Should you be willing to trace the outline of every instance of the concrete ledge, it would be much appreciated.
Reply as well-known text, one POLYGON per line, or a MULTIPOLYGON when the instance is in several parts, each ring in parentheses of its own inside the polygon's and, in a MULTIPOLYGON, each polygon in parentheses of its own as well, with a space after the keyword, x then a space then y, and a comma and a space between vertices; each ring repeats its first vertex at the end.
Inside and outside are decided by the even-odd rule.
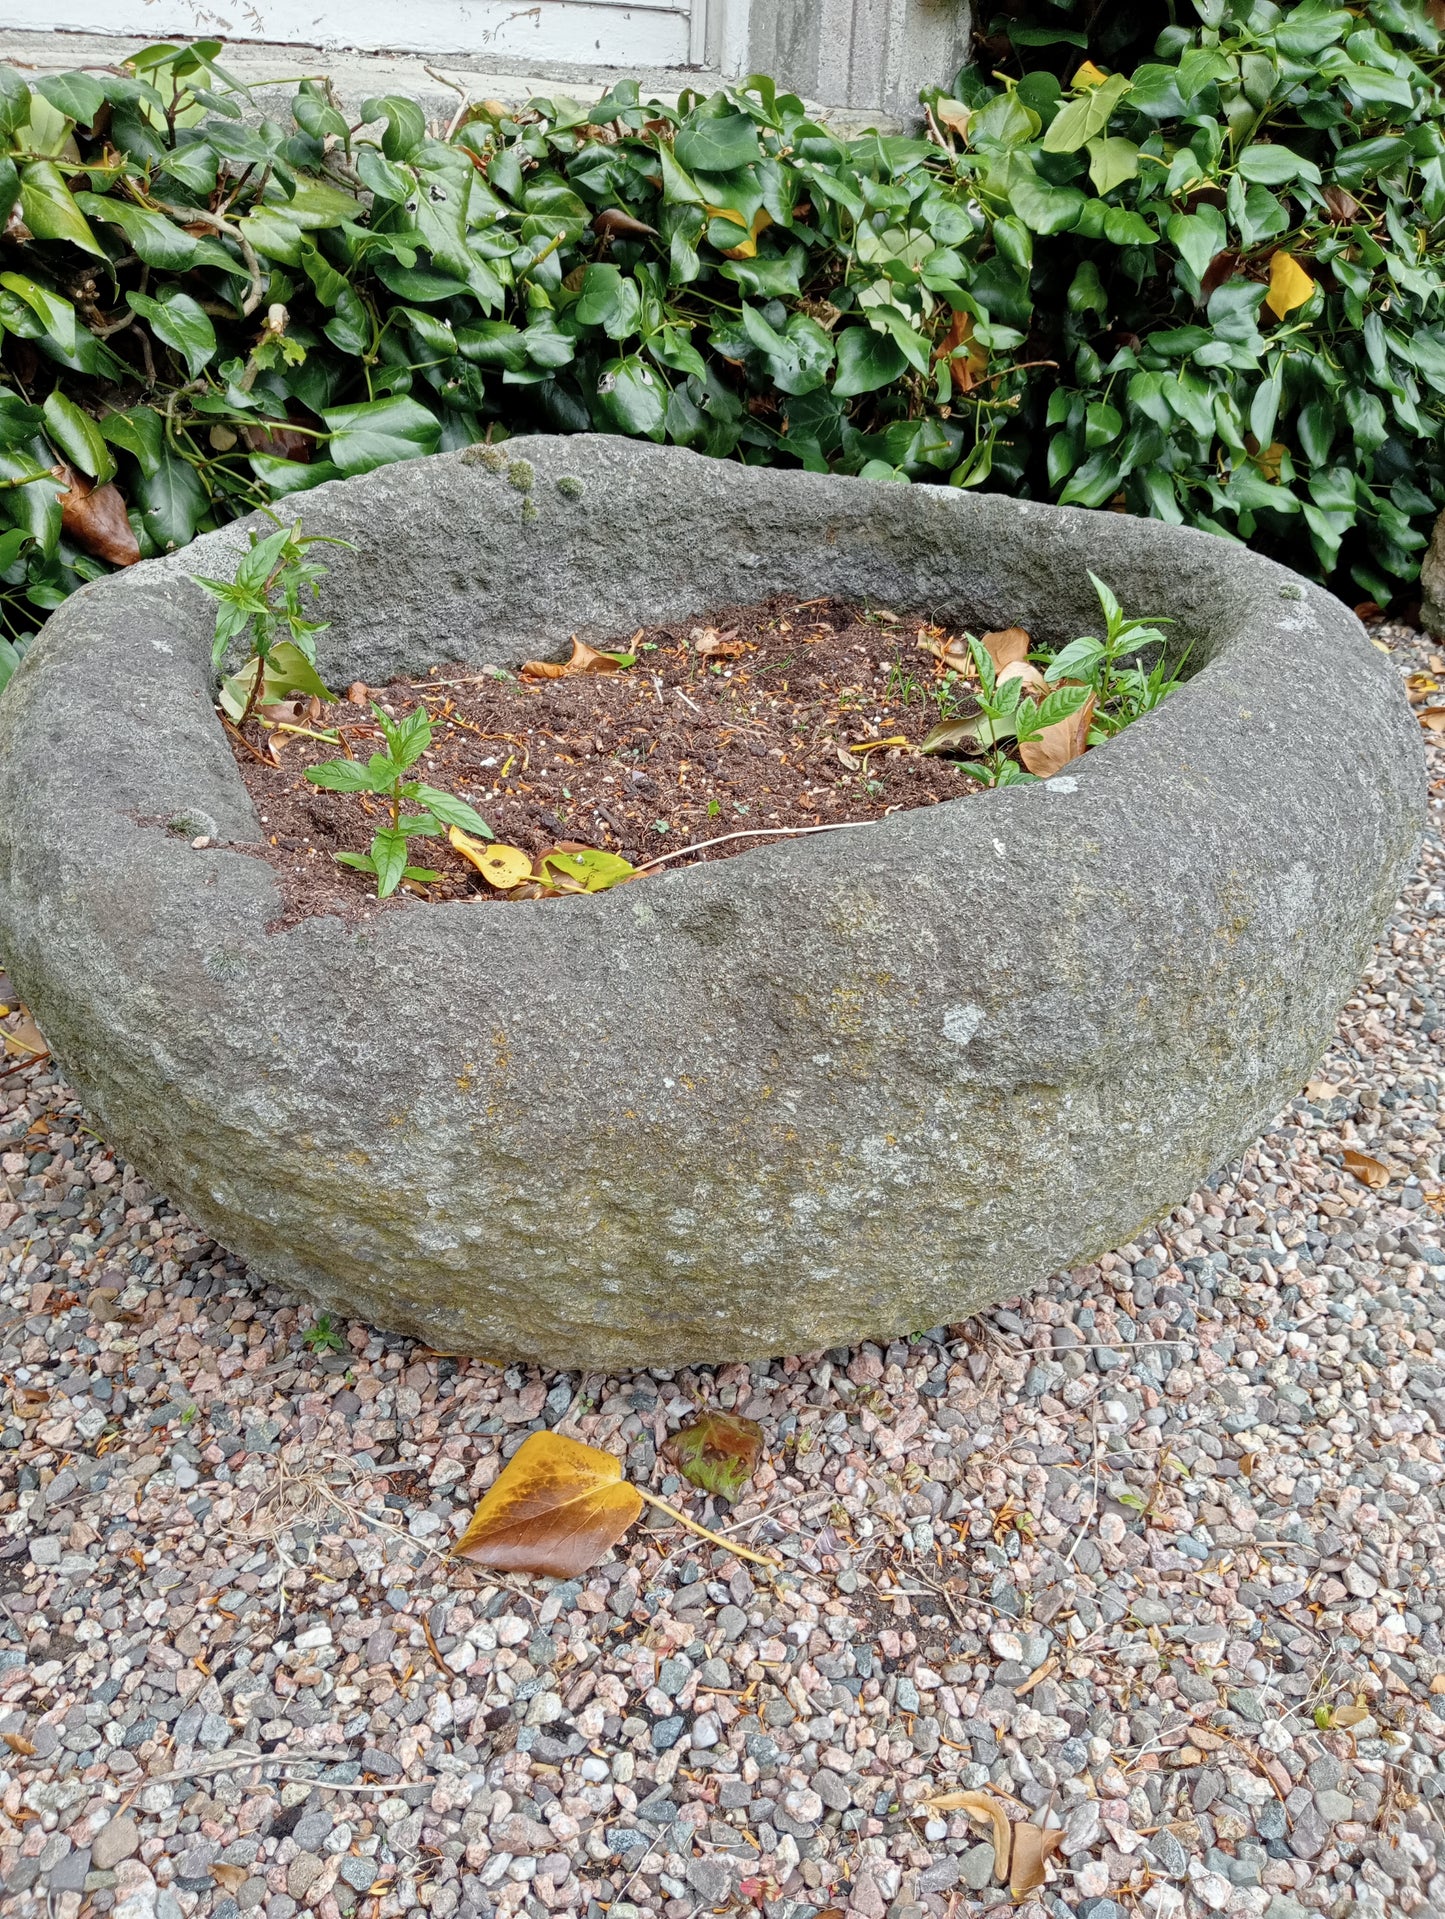
MULTIPOLYGON (((415 99, 430 123, 444 128, 452 119, 465 96, 471 100, 497 99, 511 106, 560 93, 587 105, 604 96, 619 79, 636 79, 643 96, 674 102, 687 87, 707 94, 728 82, 712 68, 611 68, 555 62, 523 63, 459 53, 424 57, 403 52, 365 53, 340 48, 261 42, 232 42, 226 48, 223 65, 257 93, 268 113, 284 113, 299 78, 330 78, 345 112, 358 119, 363 99, 391 93, 415 99)), ((35 77, 62 71, 113 66, 149 43, 144 37, 12 30, 0 26, 0 59, 35 77)), ((903 123, 893 114, 808 102, 815 112, 843 136, 871 128, 898 132, 903 123)))

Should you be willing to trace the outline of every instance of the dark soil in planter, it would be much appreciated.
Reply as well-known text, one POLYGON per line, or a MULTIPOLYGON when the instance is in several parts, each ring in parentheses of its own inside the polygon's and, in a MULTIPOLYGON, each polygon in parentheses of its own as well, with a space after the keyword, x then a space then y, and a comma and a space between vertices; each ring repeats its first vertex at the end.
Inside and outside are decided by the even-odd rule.
MULTIPOLYGON (((434 722, 433 748, 414 776, 468 800, 502 841, 537 856, 565 842, 620 854, 636 866, 673 854, 661 869, 749 852, 775 837, 757 831, 859 822, 961 796, 976 785, 956 762, 883 747, 856 752, 869 739, 920 740, 939 716, 937 667, 917 641, 948 636, 925 621, 827 599, 800 603, 787 596, 621 636, 609 645, 637 656, 626 670, 531 681, 453 664, 380 689, 351 688, 347 700, 292 716, 303 727, 341 727, 355 757, 365 759, 382 744, 366 701, 373 698, 398 719, 424 703, 434 722)), ((412 861, 444 871, 444 879, 377 903, 371 877, 336 864, 334 852, 365 850, 385 815, 381 800, 317 789, 305 780, 305 769, 337 754, 327 743, 251 724, 247 736, 265 753, 274 747, 280 765, 265 764, 232 738, 238 764, 269 840, 259 851, 276 870, 286 906, 278 930, 320 913, 354 920, 416 900, 487 899, 507 904, 444 839, 413 839, 412 861)))

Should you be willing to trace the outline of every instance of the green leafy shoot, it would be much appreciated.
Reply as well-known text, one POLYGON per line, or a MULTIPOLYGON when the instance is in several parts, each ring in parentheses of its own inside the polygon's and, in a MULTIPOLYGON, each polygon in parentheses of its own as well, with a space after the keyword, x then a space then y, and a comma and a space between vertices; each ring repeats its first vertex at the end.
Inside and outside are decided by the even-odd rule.
POLYGON ((1173 623, 1126 618, 1110 588, 1091 572, 1089 577, 1097 593, 1106 623, 1103 637, 1084 636, 1074 639, 1053 656, 1045 670, 1046 681, 1064 692, 1061 682, 1077 682, 1094 693, 1096 705, 1089 738, 1106 739, 1157 705, 1183 683, 1162 655, 1167 639, 1159 627, 1173 623), (1153 647, 1162 650, 1150 665, 1141 664, 1138 655, 1153 647))
POLYGON ((425 884, 441 879, 439 871, 410 864, 408 843, 412 838, 441 837, 451 826, 488 841, 495 838, 489 825, 469 804, 452 794, 411 777, 411 770, 432 745, 432 722, 424 707, 396 722, 374 701, 371 706, 386 747, 365 762, 339 757, 306 769, 305 778, 319 788, 344 793, 376 795, 386 801, 390 821, 375 833, 367 853, 343 852, 335 855, 338 862, 375 877, 379 900, 391 896, 404 880, 425 884))
POLYGON ((346 1340, 339 1325, 330 1313, 322 1313, 311 1328, 302 1335, 302 1342, 315 1354, 340 1352, 346 1350, 346 1340))
POLYGON ((281 527, 264 537, 251 533, 251 544, 230 582, 193 574, 192 579, 219 603, 212 648, 213 665, 219 669, 229 647, 238 640, 248 643, 249 655, 241 669, 222 680, 219 699, 222 710, 241 730, 260 708, 299 693, 329 701, 334 698, 318 675, 315 662, 315 639, 330 624, 306 618, 305 602, 314 603, 327 568, 305 557, 309 549, 318 544, 346 546, 349 542, 303 533, 299 519, 291 528, 281 527))

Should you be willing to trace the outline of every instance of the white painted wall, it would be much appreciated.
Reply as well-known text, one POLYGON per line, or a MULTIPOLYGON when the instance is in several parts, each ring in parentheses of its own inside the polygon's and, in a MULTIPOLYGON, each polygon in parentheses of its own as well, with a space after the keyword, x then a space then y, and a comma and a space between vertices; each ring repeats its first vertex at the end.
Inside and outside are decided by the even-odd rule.
POLYGON ((704 0, 455 0, 243 0, 87 0, 0 0, 0 20, 6 28, 142 35, 150 39, 203 37, 426 53, 461 53, 525 61, 655 67, 684 65, 703 54, 694 41, 694 5, 701 16, 704 0))

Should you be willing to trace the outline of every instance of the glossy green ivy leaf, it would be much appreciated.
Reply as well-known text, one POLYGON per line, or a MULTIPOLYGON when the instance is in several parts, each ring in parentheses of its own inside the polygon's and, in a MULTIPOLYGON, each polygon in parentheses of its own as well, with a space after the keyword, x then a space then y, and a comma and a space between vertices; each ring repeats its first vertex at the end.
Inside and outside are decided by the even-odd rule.
POLYGON ((432 412, 409 397, 393 396, 380 400, 326 410, 323 416, 331 435, 329 450, 331 462, 345 475, 364 473, 391 462, 419 457, 437 451, 441 432, 440 422, 432 412))

